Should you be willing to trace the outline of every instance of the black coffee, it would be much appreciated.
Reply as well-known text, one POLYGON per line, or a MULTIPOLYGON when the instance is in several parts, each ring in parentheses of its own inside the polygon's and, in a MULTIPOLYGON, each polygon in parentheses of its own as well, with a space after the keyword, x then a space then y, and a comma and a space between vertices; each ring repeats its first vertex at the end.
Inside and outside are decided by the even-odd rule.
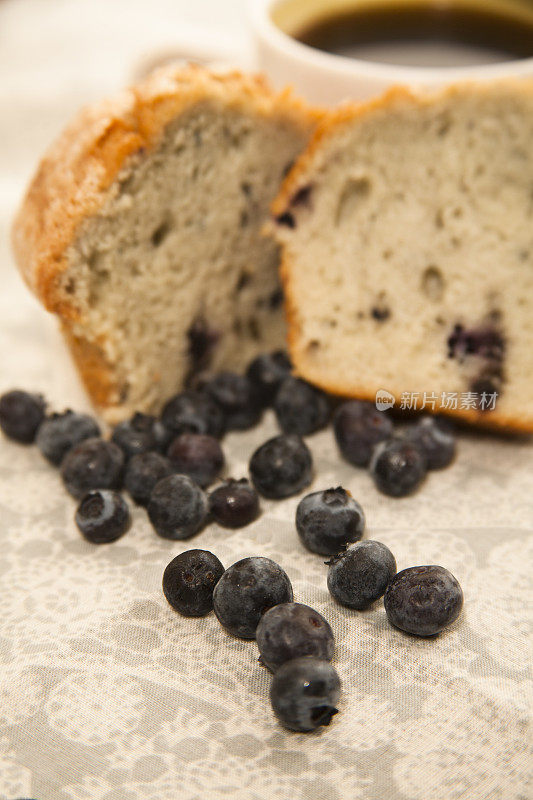
POLYGON ((482 3, 477 7, 460 2, 436 3, 427 0, 414 5, 392 0, 384 6, 364 5, 348 12, 322 19, 297 32, 294 37, 303 43, 327 52, 372 61, 410 66, 450 67, 502 62, 533 57, 533 0, 530 5, 524 4, 523 11, 501 3, 501 10, 486 10, 482 3))

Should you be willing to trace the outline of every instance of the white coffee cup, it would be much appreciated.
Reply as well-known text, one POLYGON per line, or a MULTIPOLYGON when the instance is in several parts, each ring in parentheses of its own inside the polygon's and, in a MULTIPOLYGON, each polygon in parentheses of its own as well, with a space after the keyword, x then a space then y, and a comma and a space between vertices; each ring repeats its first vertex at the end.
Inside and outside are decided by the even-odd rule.
MULTIPOLYGON (((298 93, 315 103, 325 105, 335 105, 346 99, 361 100, 377 95, 392 85, 402 84, 418 89, 433 89, 453 82, 473 80, 488 80, 514 76, 524 77, 533 76, 533 58, 470 66, 444 67, 400 66, 388 63, 379 63, 325 52, 301 43, 285 32, 283 28, 294 29, 303 23, 315 20, 325 13, 331 14, 356 7, 358 0, 251 0, 251 18, 258 69, 265 72, 275 86, 292 85, 298 93)), ((486 8, 492 0, 485 0, 486 8)))
MULTIPOLYGON (((303 44, 286 32, 311 22, 322 16, 352 9, 363 3, 383 4, 384 0, 248 0, 252 36, 249 42, 221 38, 208 30, 188 29, 182 30, 181 41, 173 38, 159 57, 144 59, 136 71, 136 77, 158 63, 179 59, 196 61, 220 67, 229 66, 264 72, 277 89, 291 84, 297 93, 313 103, 333 107, 343 100, 362 100, 379 94, 392 85, 406 85, 416 89, 432 89, 459 81, 499 79, 507 76, 533 77, 533 58, 457 67, 402 66, 332 54, 303 44)), ((533 18, 533 0, 468 0, 474 4, 501 9, 504 2, 523 10, 533 18)))

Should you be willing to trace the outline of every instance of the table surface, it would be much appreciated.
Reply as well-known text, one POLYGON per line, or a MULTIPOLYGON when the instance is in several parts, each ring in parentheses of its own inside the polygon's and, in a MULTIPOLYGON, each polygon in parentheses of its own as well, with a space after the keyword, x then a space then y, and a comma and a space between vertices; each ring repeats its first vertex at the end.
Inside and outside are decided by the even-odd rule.
MULTIPOLYGON (((4 800, 158 800, 235 797, 250 800, 384 800, 529 800, 532 796, 529 749, 531 700, 530 652, 533 449, 527 440, 462 433, 457 460, 449 470, 432 474, 415 497, 393 501, 377 494, 367 474, 340 462, 329 430, 308 438, 316 464, 315 489, 342 484, 363 504, 367 515, 367 537, 384 541, 395 553, 399 569, 419 563, 440 563, 458 576, 465 593, 465 609, 455 625, 433 641, 407 637, 387 624, 382 603, 361 614, 334 605, 327 592, 323 560, 303 550, 296 536, 293 519, 298 498, 262 504, 263 514, 251 527, 232 533, 212 525, 191 542, 173 543, 156 537, 141 509, 135 509, 133 529, 115 545, 97 548, 82 541, 73 523, 74 501, 64 493, 57 474, 34 450, 0 440, 0 797, 4 800), (260 554, 273 558, 288 571, 298 600, 313 606, 329 619, 338 642, 335 662, 344 684, 340 715, 319 735, 290 734, 277 726, 268 702, 269 674, 257 664, 256 644, 228 637, 213 616, 191 621, 172 613, 160 590, 162 571, 171 558, 192 545, 213 550, 226 566, 247 555, 260 554)), ((144 56, 194 36, 193 26, 208 24, 210 35, 247 50, 244 2, 139 0, 3 0, 0 11, 0 391, 16 386, 43 391, 55 408, 88 408, 53 321, 26 291, 15 270, 9 248, 9 223, 37 157, 75 108, 125 83, 144 56)), ((277 429, 269 413, 260 428, 225 438, 230 475, 244 477, 250 452, 277 429)))

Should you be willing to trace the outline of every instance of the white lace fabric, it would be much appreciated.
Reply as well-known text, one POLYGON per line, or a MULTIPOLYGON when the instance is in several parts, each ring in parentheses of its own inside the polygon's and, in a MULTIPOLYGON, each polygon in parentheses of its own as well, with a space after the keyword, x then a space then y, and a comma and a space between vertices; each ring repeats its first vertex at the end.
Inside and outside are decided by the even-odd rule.
MULTIPOLYGON (((377 493, 367 473, 340 461, 330 429, 307 439, 316 464, 312 490, 343 485, 362 503, 367 515, 366 537, 381 540, 395 553, 399 569, 416 564, 441 564, 458 577, 465 594, 464 612, 448 631, 428 641, 405 635, 388 625, 381 600, 366 612, 349 611, 334 603, 327 592, 324 559, 303 550, 293 524, 298 497, 278 502, 262 500, 262 514, 254 524, 233 533, 213 524, 187 543, 157 538, 142 509, 134 509, 132 530, 112 546, 92 546, 83 540, 73 522, 75 502, 65 493, 56 470, 44 462, 36 449, 0 440, 0 800, 195 800, 231 798, 254 800, 522 800, 531 799, 531 571, 533 540, 533 448, 528 440, 477 433, 460 435, 458 458, 451 468, 431 475, 416 496, 394 501, 377 493), (183 619, 168 606, 161 590, 162 570, 174 556, 192 546, 212 550, 226 566, 247 555, 266 555, 282 565, 292 580, 296 600, 312 605, 329 620, 337 640, 335 663, 343 683, 339 715, 318 735, 290 734, 277 724, 268 702, 269 673, 257 663, 257 645, 228 636, 212 614, 202 619, 183 619)), ((54 408, 88 408, 53 322, 29 295, 14 270, 7 230, 22 188, 43 145, 80 100, 65 63, 77 43, 80 73, 91 76, 89 38, 85 50, 76 39, 63 54, 35 41, 35 60, 48 53, 47 79, 54 73, 61 89, 38 83, 38 68, 21 62, 16 40, 29 41, 38 4, 29 0, 8 0, 0 5, 0 27, 6 34, 0 94, 3 146, 0 150, 0 392, 15 386, 43 392, 54 408)), ((278 430, 269 412, 260 427, 224 439, 228 476, 244 477, 252 450, 278 430)), ((49 2, 52 19, 64 36, 88 1, 49 2)), ((140 9, 141 2, 107 4, 109 15, 140 9)), ((86 94, 100 92, 104 76, 99 64, 86 94)), ((161 14, 171 6, 161 0, 161 14)))

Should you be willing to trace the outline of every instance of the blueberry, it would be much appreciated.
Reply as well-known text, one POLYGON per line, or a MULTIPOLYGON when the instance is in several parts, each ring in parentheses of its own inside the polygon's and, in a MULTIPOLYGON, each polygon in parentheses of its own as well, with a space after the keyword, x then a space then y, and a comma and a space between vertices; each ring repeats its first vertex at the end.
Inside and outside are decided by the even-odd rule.
MULTIPOLYGON (((502 385, 503 379, 501 373, 495 371, 485 367, 480 374, 473 379, 469 387, 469 391, 480 396, 484 394, 489 395, 496 395, 495 401, 497 401, 502 392, 502 385)), ((485 413, 491 410, 488 406, 480 410, 485 413)))
POLYGON ((426 475, 426 460, 421 448, 416 444, 405 439, 399 438, 392 438, 378 444, 374 451, 369 468, 371 474, 378 489, 389 496, 400 497, 411 494, 420 486, 426 475))
POLYGON ((367 540, 356 544, 332 559, 329 563, 327 582, 329 591, 333 598, 342 605, 359 610, 363 610, 376 600, 383 596, 387 586, 396 573, 396 561, 390 550, 383 544, 377 541, 367 540))
POLYGON ((456 451, 456 442, 453 427, 448 421, 437 417, 423 417, 414 425, 409 427, 405 434, 408 440, 417 444, 424 453, 427 469, 431 470, 444 468, 452 462, 456 451))
POLYGON ((457 579, 447 570, 440 566, 431 565, 412 567, 399 572, 388 585, 384 599, 386 613, 390 623, 403 631, 420 636, 430 636, 436 634, 452 623, 459 616, 463 603, 463 594, 457 579))
POLYGON ((278 225, 287 227, 291 229, 296 229, 296 222, 293 214, 287 211, 275 217, 275 221, 278 225))
POLYGON ((187 353, 189 360, 189 376, 194 375, 207 368, 211 362, 214 351, 222 335, 220 331, 210 326, 207 321, 201 316, 195 318, 193 322, 187 331, 188 349, 187 353))
POLYGON ((208 510, 207 497, 200 487, 189 477, 185 475, 171 475, 158 482, 152 492, 148 505, 148 514, 151 522, 158 535, 164 538, 178 540, 190 538, 201 529, 207 520, 208 510))
POLYGON ((259 501, 257 493, 246 479, 227 481, 212 492, 209 497, 211 514, 219 525, 229 528, 239 528, 247 525, 257 518, 259 511, 259 501))
POLYGON ((75 515, 75 521, 82 535, 89 541, 96 544, 104 544, 114 542, 124 534, 130 528, 131 518, 128 505, 119 493, 111 490, 95 490, 86 494, 80 502, 75 515))
POLYGON ((119 489, 121 484, 124 464, 124 455, 121 449, 114 443, 98 438, 91 438, 83 441, 70 450, 63 459, 61 465, 61 475, 67 489, 74 497, 79 499, 88 492, 95 489, 119 489))
POLYGON ((261 416, 261 407, 252 384, 248 378, 231 372, 221 372, 206 382, 203 386, 203 390, 221 407, 226 419, 227 430, 242 430, 247 429, 257 424, 261 416))
MULTIPOLYGON (((449 358, 455 358, 462 362, 466 356, 477 356, 490 362, 499 363, 503 361, 506 349, 506 342, 500 331, 490 324, 477 327, 467 328, 459 323, 454 326, 453 331, 447 341, 449 358)), ((496 312, 496 319, 500 314, 496 312)))
POLYGON ((21 390, 12 390, 0 396, 0 428, 7 437, 20 443, 29 444, 34 441, 37 431, 45 416, 45 402, 41 395, 30 394, 21 390))
POLYGON ((185 433, 177 437, 168 448, 167 455, 173 467, 175 472, 188 475, 203 488, 212 483, 218 476, 224 467, 225 461, 223 452, 218 440, 214 437, 203 434, 185 433))
POLYGON ((152 491, 157 483, 174 472, 170 461, 158 452, 147 452, 132 456, 127 465, 124 478, 124 485, 135 503, 144 506, 148 504, 152 491))
POLYGON ((365 526, 365 517, 362 507, 343 488, 338 487, 309 494, 302 499, 298 505, 296 513, 296 523, 297 531, 304 546, 311 551, 324 555, 336 555, 350 543, 356 542, 362 537, 365 526))
POLYGON ((279 499, 295 495, 312 482, 312 458, 311 453, 303 440, 295 435, 286 435, 282 434, 270 439, 258 448, 251 457, 249 468, 252 481, 259 493, 268 498, 279 499))
POLYGON ((174 558, 167 566, 164 572, 162 584, 166 599, 173 608, 184 616, 199 617, 207 614, 213 609, 213 594, 214 588, 224 571, 224 567, 216 556, 207 550, 194 549, 182 553, 174 558))
POLYGON ((100 436, 100 430, 95 420, 89 415, 77 413, 67 409, 64 413, 55 413, 44 419, 38 431, 35 442, 46 459, 56 466, 60 465, 63 458, 70 449, 86 439, 100 436))
POLYGON ((273 406, 278 423, 283 432, 288 434, 309 435, 323 428, 328 424, 331 412, 330 401, 325 393, 300 379, 290 376, 283 381, 276 395, 273 406))
POLYGON ((275 605, 263 614, 256 630, 256 639, 262 663, 274 672, 285 662, 303 656, 314 656, 328 661, 333 658, 335 643, 331 627, 324 617, 307 605, 292 602, 275 605))
POLYGON ((333 422, 334 432, 337 443, 343 457, 351 464, 363 467, 368 465, 375 445, 391 436, 393 431, 393 426, 391 421, 385 413, 377 410, 375 406, 370 403, 359 401, 349 401, 341 405, 336 411, 333 422))
POLYGON ((122 449, 126 457, 129 458, 135 455, 157 449, 158 444, 154 427, 156 422, 156 418, 152 416, 137 412, 132 418, 116 425, 112 433, 111 440, 122 449))
POLYGON ((177 395, 170 399, 164 407, 161 416, 162 425, 176 436, 186 432, 205 434, 219 438, 223 436, 226 428, 224 414, 219 405, 204 393, 193 391, 188 391, 177 395))
POLYGON ((287 662, 280 667, 273 677, 270 692, 270 700, 275 714, 281 724, 290 730, 305 732, 313 731, 320 727, 329 725, 333 716, 338 712, 336 706, 339 700, 341 683, 338 674, 329 661, 310 656, 304 656, 287 662))
POLYGON ((283 569, 273 561, 264 557, 248 557, 237 562, 226 570, 215 587, 213 598, 215 614, 222 625, 233 635, 247 639, 253 639, 259 622, 263 613, 274 605, 293 601, 293 593, 290 581, 283 569))
POLYGON ((246 372, 246 376, 253 386, 255 391, 255 395, 263 407, 267 407, 272 405, 276 394, 284 379, 290 375, 291 369, 291 364, 287 354, 283 351, 276 351, 276 352, 260 355, 251 362, 246 372))
POLYGON ((154 419, 152 430, 155 444, 154 450, 163 454, 167 452, 168 447, 176 435, 174 432, 167 429, 161 420, 155 417, 154 419))

